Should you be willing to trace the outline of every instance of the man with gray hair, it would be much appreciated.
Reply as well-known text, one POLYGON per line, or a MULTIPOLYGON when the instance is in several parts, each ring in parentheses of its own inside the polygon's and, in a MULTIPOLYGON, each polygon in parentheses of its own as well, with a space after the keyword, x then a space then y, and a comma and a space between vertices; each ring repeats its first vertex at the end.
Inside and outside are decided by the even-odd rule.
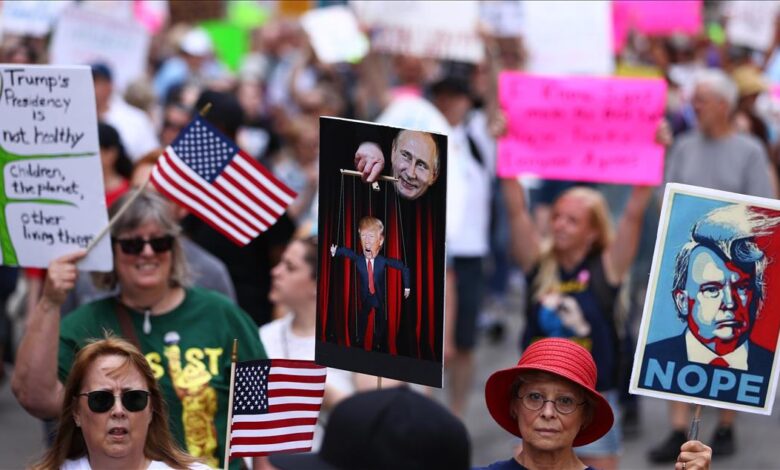
POLYGON ((738 92, 736 86, 726 74, 718 70, 712 69, 701 72, 696 80, 692 102, 697 121, 697 128, 679 137, 671 149, 667 159, 666 181, 681 183, 764 197, 776 197, 772 167, 761 143, 754 137, 736 132, 732 122, 732 115, 736 105, 738 92))
MULTIPOLYGON (((754 136, 737 133, 732 120, 737 101, 738 91, 735 84, 723 71, 708 68, 696 77, 692 104, 697 120, 697 128, 679 137, 667 156, 665 182, 674 182, 756 196, 773 198, 777 197, 774 170, 763 146, 754 136)), ((673 431, 667 439, 651 450, 648 456, 650 460, 657 463, 674 461, 679 453, 680 445, 686 441, 686 432, 689 422, 689 405, 670 401, 670 413, 673 431)), ((719 422, 714 438, 710 440, 714 455, 730 455, 736 450, 732 427, 737 413, 723 409, 719 414, 719 422)))

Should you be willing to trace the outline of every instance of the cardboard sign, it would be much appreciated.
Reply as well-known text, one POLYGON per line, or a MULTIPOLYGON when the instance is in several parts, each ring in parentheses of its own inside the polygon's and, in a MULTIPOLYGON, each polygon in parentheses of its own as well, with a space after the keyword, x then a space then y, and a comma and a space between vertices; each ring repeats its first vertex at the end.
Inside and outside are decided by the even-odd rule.
POLYGON ((313 10, 305 13, 301 19, 301 24, 308 35, 315 52, 319 60, 325 63, 350 62, 356 62, 360 60, 367 54, 369 47, 368 39, 360 31, 354 15, 350 9, 344 6, 335 6, 313 10))
POLYGON ((407 0, 391 2, 353 1, 351 4, 361 22, 374 30, 371 39, 371 45, 376 51, 474 63, 481 62, 483 57, 483 46, 477 32, 479 17, 479 2, 446 1, 424 2, 407 0))
POLYGON ((31 0, 29 1, 7 1, 2 3, 2 29, 4 34, 28 35, 38 37, 46 36, 50 32, 52 24, 61 12, 74 2, 70 0, 31 0))
POLYGON ((524 1, 525 25, 524 43, 529 52, 528 71, 537 74, 566 75, 570 74, 585 75, 611 75, 614 67, 610 2, 592 1, 559 1, 555 3, 554 14, 551 14, 551 6, 548 2, 524 1))
POLYGON ((63 65, 78 64, 89 64, 102 61, 111 67, 114 87, 121 92, 132 81, 145 75, 149 44, 149 36, 145 28, 133 20, 120 21, 114 18, 79 8, 71 8, 60 17, 55 28, 50 47, 50 63, 63 65))
POLYGON ((728 40, 731 44, 743 46, 763 52, 770 47, 774 38, 775 22, 780 9, 780 2, 772 0, 770 1, 733 1, 725 3, 724 15, 726 16, 726 32, 728 40))
POLYGON ((317 306, 317 335, 315 360, 318 364, 437 387, 442 387, 443 347, 446 196, 447 178, 447 138, 443 135, 408 130, 362 122, 322 117, 320 121, 322 153, 333 157, 321 160, 319 188, 319 264, 317 306), (355 156, 366 145, 382 158, 382 176, 375 188, 361 180, 360 176, 342 172, 356 170, 355 156), (411 166, 403 150, 410 146, 418 149, 411 166), (415 184, 408 184, 407 173, 416 170, 415 184))
POLYGON ((667 184, 630 385, 630 393, 768 415, 772 412, 777 382, 777 351, 780 326, 780 246, 777 242, 780 231, 780 201, 678 184, 667 184))
POLYGON ((630 30, 633 29, 640 33, 651 36, 656 35, 669 35, 675 33, 680 33, 694 35, 701 31, 703 24, 702 13, 703 5, 701 0, 616 0, 612 2, 613 36, 615 51, 622 51, 630 30))
MULTIPOLYGON (((0 103, 0 232, 1 264, 11 266, 46 267, 52 259, 85 247, 108 222, 97 133, 97 123, 93 84, 90 69, 85 67, 19 66, 1 65, 0 70, 1 88, 0 103)), ((85 270, 111 271, 112 256, 109 240, 106 236, 79 266, 85 270)))
POLYGON ((666 85, 661 79, 619 79, 577 78, 563 79, 533 76, 516 73, 502 73, 499 79, 499 102, 508 119, 508 133, 499 142, 498 174, 504 178, 528 172, 545 179, 652 185, 659 184, 663 176, 663 148, 655 142, 655 134, 664 112, 666 85))

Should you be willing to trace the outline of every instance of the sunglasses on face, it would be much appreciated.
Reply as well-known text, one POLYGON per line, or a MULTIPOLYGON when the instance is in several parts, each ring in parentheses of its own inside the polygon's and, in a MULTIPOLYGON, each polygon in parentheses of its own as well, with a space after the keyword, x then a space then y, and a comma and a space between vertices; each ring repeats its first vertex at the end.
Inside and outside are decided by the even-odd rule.
POLYGON ((137 255, 141 253, 148 242, 152 249, 156 253, 162 253, 171 250, 173 245, 174 239, 173 235, 166 235, 160 237, 145 239, 141 237, 129 238, 122 239, 118 238, 114 238, 114 242, 118 244, 122 252, 129 255, 137 255))
MULTIPOLYGON (((108 411, 114 406, 116 397, 112 392, 104 390, 78 394, 78 396, 87 396, 87 403, 90 410, 96 413, 103 413, 108 411)), ((150 392, 143 390, 130 390, 121 393, 121 402, 124 409, 130 412, 138 412, 144 410, 148 403, 150 392)))

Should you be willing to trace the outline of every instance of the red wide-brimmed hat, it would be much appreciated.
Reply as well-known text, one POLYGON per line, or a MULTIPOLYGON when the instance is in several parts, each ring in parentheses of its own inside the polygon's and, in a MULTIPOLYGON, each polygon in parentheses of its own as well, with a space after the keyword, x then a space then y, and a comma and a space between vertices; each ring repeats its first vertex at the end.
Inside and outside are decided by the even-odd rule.
POLYGON ((588 426, 582 428, 574 439, 573 446, 581 446, 597 440, 610 430, 614 421, 614 415, 608 402, 595 388, 597 376, 596 366, 590 353, 579 345, 569 340, 557 338, 546 338, 533 343, 526 350, 515 367, 497 371, 488 378, 485 390, 485 397, 488 410, 495 421, 510 433, 522 438, 517 421, 510 413, 510 405, 513 399, 510 389, 516 378, 525 371, 542 371, 564 378, 582 387, 596 403, 592 419, 588 426))

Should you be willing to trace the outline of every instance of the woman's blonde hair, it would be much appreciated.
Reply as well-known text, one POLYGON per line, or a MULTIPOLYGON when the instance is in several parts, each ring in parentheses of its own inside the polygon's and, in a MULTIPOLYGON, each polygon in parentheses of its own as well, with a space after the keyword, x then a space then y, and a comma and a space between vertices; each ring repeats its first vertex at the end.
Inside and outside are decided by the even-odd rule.
POLYGON ((36 470, 53 470, 61 468, 66 459, 79 459, 89 453, 80 427, 76 426, 74 414, 85 376, 97 359, 104 356, 122 356, 126 361, 116 370, 121 370, 131 367, 135 369, 142 375, 150 393, 149 406, 151 406, 152 416, 144 447, 144 454, 147 458, 163 462, 173 468, 186 469, 198 460, 181 450, 175 441, 168 427, 168 415, 159 386, 144 355, 132 344, 107 332, 104 339, 92 340, 76 354, 72 367, 64 387, 64 396, 57 434, 53 445, 32 468, 36 470))
MULTIPOLYGON (((566 197, 576 198, 584 202, 588 211, 590 226, 596 231, 596 237, 591 246, 589 255, 600 254, 612 243, 613 232, 611 218, 607 202, 600 192, 592 188, 577 186, 566 191, 559 196, 555 203, 566 197)), ((556 250, 552 240, 544 240, 541 250, 539 269, 532 286, 533 298, 538 301, 544 296, 551 293, 559 293, 561 284, 556 250)))

